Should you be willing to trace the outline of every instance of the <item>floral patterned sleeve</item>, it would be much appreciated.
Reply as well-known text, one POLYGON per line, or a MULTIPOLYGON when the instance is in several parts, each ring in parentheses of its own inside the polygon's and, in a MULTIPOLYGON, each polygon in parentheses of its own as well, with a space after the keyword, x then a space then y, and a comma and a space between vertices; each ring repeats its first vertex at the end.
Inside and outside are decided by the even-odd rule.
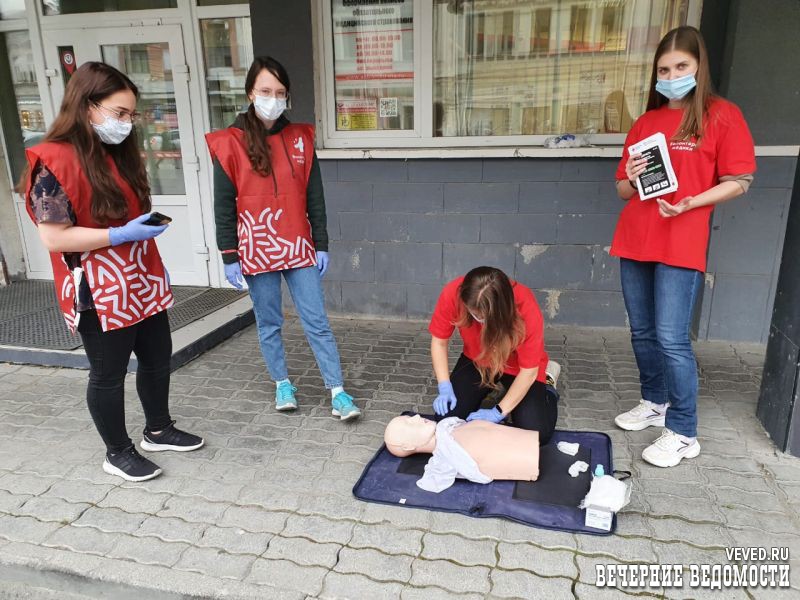
POLYGON ((32 189, 28 200, 37 223, 70 224, 76 225, 77 221, 71 202, 53 173, 49 171, 44 164, 40 163, 34 168, 32 189))

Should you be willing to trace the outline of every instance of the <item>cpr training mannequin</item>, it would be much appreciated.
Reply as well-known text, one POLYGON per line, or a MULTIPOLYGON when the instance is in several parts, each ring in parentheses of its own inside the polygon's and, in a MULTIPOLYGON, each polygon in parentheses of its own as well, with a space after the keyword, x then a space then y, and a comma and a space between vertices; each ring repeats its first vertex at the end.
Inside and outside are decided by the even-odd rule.
POLYGON ((386 427, 384 440, 388 450, 395 456, 405 457, 415 453, 433 453, 425 468, 425 475, 416 483, 421 489, 437 493, 449 488, 457 477, 464 478, 477 483, 488 483, 495 480, 535 481, 539 474, 539 432, 479 420, 468 422, 456 417, 445 418, 438 423, 415 415, 394 417, 386 427))

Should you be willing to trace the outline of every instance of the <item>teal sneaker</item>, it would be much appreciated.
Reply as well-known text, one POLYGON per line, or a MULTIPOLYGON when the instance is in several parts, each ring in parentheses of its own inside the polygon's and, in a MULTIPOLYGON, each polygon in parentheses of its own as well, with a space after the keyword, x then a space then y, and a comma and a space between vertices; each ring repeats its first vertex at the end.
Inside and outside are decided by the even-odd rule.
POLYGON ((295 397, 296 387, 287 382, 281 384, 276 387, 276 392, 275 407, 277 411, 292 411, 297 409, 297 402, 295 397))
POLYGON ((340 420, 344 421, 357 418, 361 415, 361 411, 359 409, 353 402, 353 398, 345 392, 340 392, 332 399, 332 415, 340 418, 340 420))

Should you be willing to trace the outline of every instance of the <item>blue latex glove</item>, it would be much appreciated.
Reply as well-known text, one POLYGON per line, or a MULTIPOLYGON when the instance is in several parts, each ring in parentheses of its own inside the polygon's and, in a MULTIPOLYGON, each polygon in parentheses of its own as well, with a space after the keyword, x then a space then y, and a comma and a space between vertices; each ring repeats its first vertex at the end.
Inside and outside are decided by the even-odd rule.
POLYGON ((483 420, 498 424, 505 418, 498 406, 488 409, 480 409, 468 415, 465 421, 483 420))
POLYGON ((456 408, 457 400, 450 380, 438 383, 438 388, 439 394, 433 403, 433 408, 435 413, 440 416, 444 415, 456 408))
POLYGON ((154 238, 164 232, 169 225, 144 225, 143 223, 150 217, 150 213, 146 213, 128 222, 124 225, 120 227, 111 227, 109 230, 109 240, 111 246, 117 246, 121 244, 129 242, 142 241, 154 238))
POLYGON ((238 261, 230 264, 224 264, 225 277, 232 286, 239 290, 243 290, 243 277, 240 264, 238 261))
POLYGON ((325 251, 317 251, 317 266, 320 272, 323 277, 328 269, 329 263, 329 253, 325 251))

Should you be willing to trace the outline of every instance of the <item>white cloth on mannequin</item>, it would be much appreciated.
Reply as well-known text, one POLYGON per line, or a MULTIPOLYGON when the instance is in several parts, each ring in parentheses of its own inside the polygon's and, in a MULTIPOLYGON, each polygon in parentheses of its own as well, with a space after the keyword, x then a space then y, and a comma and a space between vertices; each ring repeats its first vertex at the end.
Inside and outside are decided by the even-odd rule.
POLYGON ((422 478, 416 482, 417 486, 426 491, 438 493, 452 486, 456 478, 462 478, 477 483, 486 484, 494 480, 483 474, 479 469, 475 461, 453 437, 453 431, 467 422, 456 417, 450 417, 438 422, 436 429, 436 446, 432 456, 425 467, 425 472, 422 478))

